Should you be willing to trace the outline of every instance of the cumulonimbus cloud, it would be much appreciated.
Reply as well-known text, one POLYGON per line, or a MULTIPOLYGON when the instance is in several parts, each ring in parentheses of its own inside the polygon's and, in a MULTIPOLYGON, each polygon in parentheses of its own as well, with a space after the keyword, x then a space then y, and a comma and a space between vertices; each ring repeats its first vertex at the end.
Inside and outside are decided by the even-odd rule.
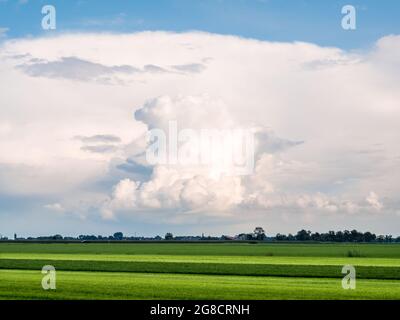
MULTIPOLYGON (((390 36, 380 39, 370 51, 356 54, 308 43, 279 43, 203 33, 186 33, 146 32, 134 34, 66 34, 59 37, 22 39, 4 42, 0 49, 1 81, 20 90, 1 90, 0 96, 0 192, 4 194, 49 195, 78 202, 96 200, 93 206, 107 217, 115 217, 121 212, 136 216, 146 208, 170 219, 171 215, 194 216, 211 215, 228 217, 232 221, 246 215, 293 211, 303 213, 357 216, 353 213, 381 212, 380 217, 393 226, 391 214, 398 211, 400 181, 398 143, 400 139, 398 126, 400 93, 398 89, 400 58, 400 36, 390 36), (255 170, 252 176, 210 178, 207 172, 194 168, 150 166, 144 161, 146 144, 141 140, 151 128, 165 128, 171 118, 191 129, 241 127, 252 126, 259 128, 255 170), (104 141, 99 137, 103 134, 119 137, 120 141, 104 141), (92 81, 100 77, 107 81, 92 81), (76 136, 87 137, 77 141, 76 136)), ((60 203, 67 213, 69 206, 60 203)))

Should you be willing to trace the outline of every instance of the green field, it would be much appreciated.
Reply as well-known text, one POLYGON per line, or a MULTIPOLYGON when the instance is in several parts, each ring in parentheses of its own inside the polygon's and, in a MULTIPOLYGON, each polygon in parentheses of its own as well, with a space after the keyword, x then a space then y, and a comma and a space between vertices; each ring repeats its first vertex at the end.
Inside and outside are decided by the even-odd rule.
POLYGON ((7 299, 400 299, 400 245, 380 244, 187 244, 182 243, 172 244, 39 244, 11 244, 1 243, 0 248, 0 299, 7 299), (44 291, 41 287, 41 268, 45 265, 53 265, 57 270, 57 290, 52 292, 44 291), (341 267, 348 264, 355 266, 357 273, 357 290, 343 290, 341 286, 341 267))

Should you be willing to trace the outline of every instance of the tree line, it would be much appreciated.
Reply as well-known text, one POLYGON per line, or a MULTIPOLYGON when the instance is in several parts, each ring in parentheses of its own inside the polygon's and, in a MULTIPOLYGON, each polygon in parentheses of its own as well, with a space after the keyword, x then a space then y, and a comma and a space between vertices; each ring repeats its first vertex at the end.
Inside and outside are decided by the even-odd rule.
POLYGON ((308 231, 304 230, 298 231, 296 235, 289 234, 287 235, 278 233, 273 240, 278 241, 305 241, 328 242, 400 242, 400 237, 395 238, 391 235, 377 235, 373 233, 369 232, 360 232, 356 230, 348 231, 350 230, 338 231, 330 231, 326 233, 321 233, 308 231))
MULTIPOLYGON (((369 242, 389 243, 400 242, 400 236, 396 238, 391 235, 379 235, 369 232, 360 232, 356 230, 332 231, 325 233, 307 231, 303 229, 294 234, 283 234, 279 233, 275 236, 268 237, 262 227, 256 227, 252 233, 242 233, 235 236, 231 236, 223 235, 219 237, 205 236, 175 236, 169 232, 163 237, 159 236, 149 237, 125 236, 122 232, 117 232, 110 236, 94 235, 80 235, 77 237, 64 237, 58 234, 51 236, 20 238, 14 235, 14 240, 19 241, 82 241, 156 241, 242 241, 247 241, 296 242, 369 242)), ((0 240, 8 240, 8 238, 0 236, 0 240)))

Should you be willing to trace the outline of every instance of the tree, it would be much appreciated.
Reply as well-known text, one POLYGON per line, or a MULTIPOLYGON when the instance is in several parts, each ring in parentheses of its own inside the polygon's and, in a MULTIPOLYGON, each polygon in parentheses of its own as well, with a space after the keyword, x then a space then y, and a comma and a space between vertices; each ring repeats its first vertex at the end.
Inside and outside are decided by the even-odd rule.
POLYGON ((289 233, 287 237, 287 240, 290 241, 295 241, 296 240, 295 236, 290 233, 289 233))
POLYGON ((384 235, 380 235, 375 239, 379 242, 384 242, 385 238, 385 236, 384 235))
POLYGON ((256 227, 254 231, 254 235, 255 239, 262 241, 265 240, 266 237, 264 229, 261 227, 256 227))
POLYGON ((173 240, 173 234, 171 233, 166 233, 165 238, 165 240, 173 240))
POLYGON ((275 238, 275 240, 279 241, 283 241, 288 240, 287 236, 283 234, 278 233, 275 238))
POLYGON ((335 241, 335 236, 336 238, 335 233, 335 231, 328 231, 328 236, 327 236, 329 240, 327 240, 332 242, 335 241))
POLYGON ((343 232, 343 238, 344 242, 349 242, 351 239, 351 235, 350 231, 346 230, 343 232))
POLYGON ((385 238, 385 242, 392 242, 392 240, 393 236, 391 235, 386 235, 385 238))
POLYGON ((309 231, 307 231, 303 229, 304 230, 299 231, 296 236, 296 240, 299 241, 307 241, 311 239, 311 232, 309 231))
POLYGON ((371 233, 372 232, 365 232, 364 235, 364 241, 366 242, 370 242, 375 240, 376 239, 376 235, 371 233))
POLYGON ((249 234, 245 234, 245 240, 249 241, 254 240, 254 235, 251 233, 247 233, 249 234))
POLYGON ((338 242, 343 242, 344 240, 344 233, 342 231, 338 231, 337 233, 336 231, 335 241, 338 242))
POLYGON ((351 233, 351 241, 355 242, 359 242, 361 239, 362 238, 362 234, 360 233, 356 230, 353 230, 349 233, 351 233))
POLYGON ((320 241, 321 239, 321 235, 317 232, 312 234, 311 235, 311 240, 316 241, 320 241))
POLYGON ((113 236, 115 240, 122 240, 123 238, 123 233, 121 232, 115 232, 113 236))

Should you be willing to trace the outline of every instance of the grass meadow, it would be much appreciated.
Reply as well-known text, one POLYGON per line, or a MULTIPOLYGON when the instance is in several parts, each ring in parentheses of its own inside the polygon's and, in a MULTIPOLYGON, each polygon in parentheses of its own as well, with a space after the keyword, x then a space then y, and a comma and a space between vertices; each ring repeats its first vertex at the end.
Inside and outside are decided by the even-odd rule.
POLYGON ((0 299, 221 299, 400 299, 400 245, 392 244, 258 244, 226 243, 222 244, 156 243, 131 243, 127 244, 113 243, 36 244, 18 243, 0 243, 0 299), (41 286, 41 268, 45 265, 53 265, 57 271, 57 291, 44 291, 41 286), (340 284, 344 276, 341 272, 343 265, 354 265, 357 273, 357 285, 355 290, 344 290, 340 284))

